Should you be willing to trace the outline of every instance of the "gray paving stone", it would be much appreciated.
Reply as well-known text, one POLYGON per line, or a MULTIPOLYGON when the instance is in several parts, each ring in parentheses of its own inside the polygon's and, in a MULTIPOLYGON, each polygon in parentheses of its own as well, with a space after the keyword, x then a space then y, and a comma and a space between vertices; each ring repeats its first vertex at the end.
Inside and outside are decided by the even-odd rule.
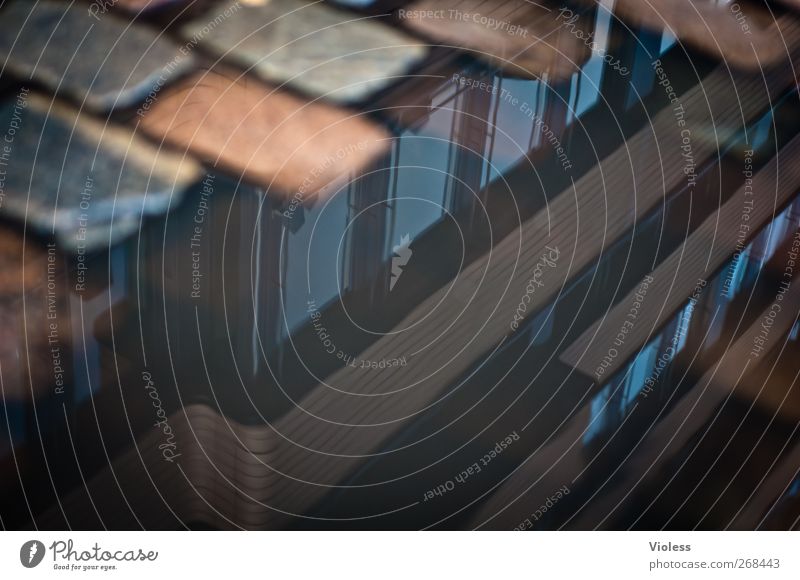
POLYGON ((22 91, 0 103, 0 216, 24 221, 28 228, 44 235, 54 235, 64 247, 74 250, 99 249, 135 232, 141 216, 161 214, 176 206, 187 187, 199 177, 199 166, 193 161, 158 148, 123 127, 110 125, 77 113, 74 109, 37 94, 22 91))
POLYGON ((423 43, 372 19, 319 4, 308 4, 300 0, 271 0, 263 3, 230 2, 213 8, 203 16, 187 24, 181 32, 188 44, 200 44, 219 56, 224 56, 252 69, 253 73, 272 83, 285 83, 314 96, 324 96, 337 102, 360 102, 373 93, 390 85, 425 56, 428 50, 423 43))
POLYGON ((118 107, 131 106, 143 100, 153 91, 158 92, 164 85, 192 68, 193 60, 189 50, 176 44, 148 27, 120 19, 111 13, 90 14, 91 4, 46 1, 13 0, 0 10, 0 62, 5 62, 5 72, 12 72, 26 79, 33 79, 55 92, 60 91, 96 111, 105 111, 118 107))

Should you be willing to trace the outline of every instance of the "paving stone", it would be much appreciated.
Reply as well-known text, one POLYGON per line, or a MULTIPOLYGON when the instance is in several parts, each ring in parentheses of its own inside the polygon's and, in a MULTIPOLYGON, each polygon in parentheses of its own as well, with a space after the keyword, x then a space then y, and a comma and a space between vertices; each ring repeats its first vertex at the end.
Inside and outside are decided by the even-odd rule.
POLYGON ((502 68, 513 75, 527 77, 538 77, 546 73, 552 78, 564 78, 577 71, 590 55, 587 45, 564 27, 564 20, 559 10, 524 0, 420 0, 396 12, 401 23, 436 42, 469 50, 477 57, 502 68))
POLYGON ((423 43, 373 19, 342 11, 317 3, 308 4, 299 0, 271 0, 264 3, 253 0, 247 3, 234 1, 218 6, 185 26, 181 31, 187 43, 198 43, 219 56, 224 56, 252 69, 252 73, 269 82, 286 83, 313 96, 322 96, 338 102, 359 102, 395 82, 424 58, 428 50, 423 43))
POLYGON ((155 12, 171 8, 180 8, 193 4, 192 0, 105 0, 105 5, 102 0, 96 4, 100 6, 109 5, 131 13, 148 13, 155 12))
POLYGON ((60 306, 58 295, 65 287, 63 262, 53 248, 49 248, 31 236, 25 237, 21 229, 3 223, 0 227, 0 377, 2 381, 2 401, 22 400, 43 395, 55 387, 54 358, 61 363, 63 349, 68 348, 70 335, 65 316, 59 321, 60 306), (48 337, 52 335, 51 324, 55 324, 59 341, 48 345, 48 337), (55 346, 59 347, 57 351, 51 350, 55 346))
MULTIPOLYGON (((762 3, 743 0, 733 3, 721 3, 716 0, 649 0, 645 2, 638 0, 618 0, 614 6, 615 13, 626 22, 656 30, 668 29, 689 47, 697 48, 716 57, 724 58, 730 65, 746 69, 759 70, 763 67, 789 60, 784 37, 773 15, 762 3)), ((594 0, 580 0, 585 4, 594 4, 594 0)))
POLYGON ((193 67, 193 59, 185 47, 180 47, 155 31, 143 25, 128 22, 109 13, 92 14, 88 11, 93 5, 46 0, 33 3, 26 0, 13 0, 0 10, 0 58, 5 64, 5 71, 40 83, 53 92, 62 92, 91 109, 101 111, 134 105, 193 67))
POLYGON ((140 121, 140 128, 158 139, 162 139, 203 159, 209 163, 239 174, 260 187, 286 195, 298 195, 299 200, 316 192, 328 184, 362 170, 374 159, 388 149, 390 136, 383 128, 355 112, 337 108, 321 102, 310 102, 284 91, 274 89, 245 77, 238 78, 234 71, 214 70, 193 75, 157 99, 140 121))
POLYGON ((137 231, 141 215, 158 215, 177 205, 187 187, 199 177, 199 166, 192 160, 153 146, 127 129, 90 118, 59 102, 52 102, 44 96, 24 91, 0 103, 0 132, 5 131, 4 141, 0 146, 0 216, 24 221, 28 228, 44 235, 56 235, 62 246, 78 251, 99 249, 137 231))

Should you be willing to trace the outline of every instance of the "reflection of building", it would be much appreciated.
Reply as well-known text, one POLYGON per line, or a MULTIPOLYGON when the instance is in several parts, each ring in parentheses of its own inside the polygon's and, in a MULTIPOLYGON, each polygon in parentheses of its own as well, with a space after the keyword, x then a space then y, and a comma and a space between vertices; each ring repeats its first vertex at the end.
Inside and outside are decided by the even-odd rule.
MULTIPOLYGON (((590 54, 580 73, 553 85, 544 80, 522 80, 493 75, 476 68, 447 72, 454 77, 430 91, 428 116, 421 117, 414 106, 411 117, 418 119, 395 139, 390 154, 380 161, 367 176, 345 186, 335 199, 307 210, 305 225, 286 237, 284 302, 289 329, 303 324, 308 283, 305 272, 311 272, 311 292, 319 305, 332 301, 340 292, 358 293, 363 287, 371 302, 384 298, 380 289, 388 289, 388 276, 392 247, 408 232, 413 240, 442 221, 447 210, 467 227, 487 227, 484 215, 490 183, 504 189, 498 177, 527 162, 536 163, 541 176, 548 177, 548 163, 552 163, 554 142, 543 135, 543 127, 552 132, 555 142, 569 152, 576 137, 581 137, 587 129, 575 119, 612 121, 604 111, 628 110, 635 101, 662 98, 655 90, 655 74, 646 57, 668 51, 673 45, 668 35, 639 32, 635 41, 626 27, 602 8, 589 10, 587 18, 593 20, 597 52, 590 54), (602 55, 611 53, 632 71, 627 78, 607 67, 602 55), (402 199, 410 197, 428 200, 428 205, 402 199), (315 242, 308 233, 315 227, 315 242), (488 89, 476 86, 482 81, 488 89)), ((584 137, 569 155, 582 164, 599 153, 584 137)), ((554 187, 545 186, 545 197, 553 194, 566 184, 563 171, 555 171, 554 187)), ((402 106, 390 110, 393 117, 403 118, 402 106)), ((536 206, 542 202, 537 193, 530 191, 536 206)), ((526 195, 516 195, 516 203, 524 203, 526 195)))
MULTIPOLYGON (((289 219, 286 207, 260 191, 219 179, 199 235, 197 263, 192 254, 196 209, 188 203, 113 256, 114 300, 121 285, 129 289, 125 307, 110 309, 116 330, 87 373, 103 381, 90 402, 105 411, 103 433, 114 435, 97 443, 89 421, 75 422, 81 444, 99 458, 86 469, 98 509, 121 514, 115 521, 129 526, 161 491, 167 508, 142 518, 151 525, 211 525, 225 527, 318 526, 274 511, 345 518, 414 505, 430 486, 452 477, 511 431, 538 417, 524 436, 470 487, 388 521, 418 528, 463 509, 460 523, 478 524, 481 504, 467 505, 484 492, 492 509, 511 492, 518 495, 568 447, 571 472, 555 471, 529 498, 533 507, 583 470, 606 477, 618 456, 593 461, 593 453, 630 450, 608 443, 618 430, 633 441, 647 428, 633 413, 646 378, 666 345, 675 344, 680 355, 658 377, 673 388, 692 345, 685 335, 707 332, 708 348, 685 388, 692 390, 743 307, 742 297, 797 223, 788 221, 748 246, 747 258, 733 265, 733 299, 716 301, 719 276, 690 312, 684 294, 658 314, 658 333, 633 345, 638 353, 608 382, 593 384, 575 361, 562 362, 558 357, 647 273, 698 231, 680 219, 687 198, 672 117, 646 59, 647 53, 674 56, 669 37, 643 33, 634 39, 602 9, 591 12, 600 45, 618 56, 632 74, 628 79, 607 68, 595 53, 574 76, 560 83, 506 78, 469 64, 458 74, 485 81, 494 91, 443 80, 425 97, 429 110, 399 132, 387 156, 332 197, 301 208, 289 219), (158 454, 159 433, 150 430, 152 413, 141 400, 140 373, 147 367, 182 441, 185 480, 158 454), (542 249, 556 241, 563 259, 548 274, 547 287, 537 292, 517 333, 510 330, 508 313, 517 309, 542 249), (392 295, 388 295, 392 249, 408 233, 414 253, 392 295), (376 363, 408 355, 410 365, 376 371, 348 367, 327 349, 326 339, 349 356, 376 363), (466 263, 452 287, 450 230, 449 212, 467 238, 466 263), (550 453, 498 492, 491 488, 524 462, 552 433, 559 436, 550 453), (420 323, 395 335, 357 331, 349 316, 358 322, 379 320, 390 331, 420 323), (554 138, 576 163, 569 174, 553 154, 554 138), (109 488, 115 474, 125 473, 125 498, 109 488), (313 301, 324 332, 312 325, 308 301, 313 301), (636 115, 637 92, 651 116, 636 115), (435 353, 420 352, 435 339, 435 353), (692 332, 679 332, 684 320, 692 332)), ((742 97, 744 122, 751 126, 765 105, 760 83, 746 77, 732 92, 729 72, 700 70, 713 89, 707 95, 683 78, 681 96, 692 101, 692 127, 705 123, 709 106, 733 126, 740 121, 729 112, 742 97)), ((75 473, 60 484, 72 491, 64 506, 91 519, 95 515, 75 473)), ((579 482, 560 505, 570 518, 570 503, 596 490, 579 482)), ((698 161, 717 169, 716 148, 698 142, 698 161)), ((715 215, 715 204, 696 200, 691 217, 715 215)), ((773 74, 776 89, 791 81, 773 74)), ((654 389, 653 399, 673 392, 654 389)))
MULTIPOLYGON (((577 529, 591 528, 605 521, 607 525, 651 529, 667 525, 703 483, 703 487, 720 490, 714 497, 724 494, 736 478, 746 496, 719 505, 708 525, 715 529, 736 521, 735 529, 751 529, 769 511, 768 492, 760 489, 763 469, 743 469, 746 462, 759 463, 758 445, 767 434, 764 423, 776 424, 770 435, 777 438, 781 445, 764 451, 760 463, 782 465, 775 475, 785 484, 792 476, 783 463, 796 456, 800 443, 791 427, 797 422, 797 397, 792 388, 795 372, 790 357, 779 357, 780 351, 797 349, 795 314, 800 304, 800 293, 794 285, 782 297, 791 314, 775 320, 774 335, 765 342, 763 360, 752 359, 753 338, 758 336, 762 319, 769 314, 775 291, 771 272, 782 268, 793 237, 800 229, 794 213, 799 202, 795 199, 780 215, 766 225, 747 248, 756 248, 771 239, 780 249, 769 261, 753 260, 752 265, 761 273, 746 283, 734 309, 727 313, 719 307, 730 302, 720 286, 726 269, 719 270, 698 295, 698 301, 681 307, 646 344, 641 344, 636 356, 602 384, 591 399, 545 447, 504 483, 491 500, 475 512, 471 525, 502 529, 515 526, 551 494, 558 481, 571 481, 573 503, 533 525, 541 530, 562 526, 577 529), (710 336, 709 325, 718 320, 725 331, 710 336), (722 455, 733 465, 711 470, 722 455), (726 444, 738 434, 744 441, 737 447, 726 444), (731 413, 737 418, 732 425, 719 418, 731 413), (622 507, 625 494, 635 498, 622 507), (789 232, 784 227, 786 220, 794 220, 789 232), (750 410, 738 417, 739 407, 750 410), (664 493, 672 485, 676 493, 664 493), (776 239, 774 231, 785 232, 776 239), (752 309, 742 308, 747 301, 752 309)), ((772 481, 772 500, 779 493, 772 481)))

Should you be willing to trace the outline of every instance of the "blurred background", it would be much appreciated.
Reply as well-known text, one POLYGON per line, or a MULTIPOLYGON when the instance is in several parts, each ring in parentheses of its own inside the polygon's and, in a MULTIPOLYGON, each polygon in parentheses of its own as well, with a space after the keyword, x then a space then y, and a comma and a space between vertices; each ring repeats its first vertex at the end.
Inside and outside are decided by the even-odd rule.
POLYGON ((800 107, 795 70, 800 44, 800 15, 794 0, 577 0, 307 1, 299 0, 7 0, 0 2, 0 493, 0 524, 6 529, 797 529, 800 524, 800 365, 800 200, 800 107))

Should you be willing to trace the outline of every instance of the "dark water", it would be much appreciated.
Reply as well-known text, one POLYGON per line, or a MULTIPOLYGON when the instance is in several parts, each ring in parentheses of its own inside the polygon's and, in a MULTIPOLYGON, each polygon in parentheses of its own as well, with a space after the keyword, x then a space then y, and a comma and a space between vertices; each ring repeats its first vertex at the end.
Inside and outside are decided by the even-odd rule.
MULTIPOLYGON (((0 513, 6 526, 22 525, 106 467, 153 428, 153 401, 142 384, 152 379, 167 415, 199 402, 242 424, 263 427, 281 418, 302 398, 386 333, 404 327, 408 314, 497 244, 648 123, 667 103, 650 62, 661 59, 679 93, 698 84, 713 64, 676 46, 669 35, 627 30, 601 11, 584 16, 604 50, 620 55, 632 73, 623 78, 594 53, 568 80, 557 83, 506 77, 466 57, 444 62, 434 77, 421 80, 413 96, 389 92, 368 107, 372 116, 392 125, 396 136, 388 156, 326 198, 290 211, 280 192, 266 192, 211 171, 164 219, 146 219, 139 234, 88 260, 86 290, 76 291, 77 265, 74 256, 60 256, 70 273, 59 281, 66 293, 58 311, 68 379, 64 392, 54 390, 34 403, 6 402, 1 450, 4 465, 24 464, 20 482, 8 481, 0 513), (406 248, 412 253, 399 272, 391 266, 406 248)), ((454 385, 448 402, 408 421, 379 448, 390 453, 366 459, 337 487, 305 509, 309 515, 331 518, 386 511, 413 503, 522 424, 536 417, 525 436, 493 461, 491 470, 438 502, 425 503, 353 526, 418 528, 442 522, 445 527, 470 525, 475 500, 488 492, 581 409, 591 409, 582 443, 588 457, 599 457, 558 510, 536 527, 598 525, 591 520, 569 523, 645 431, 716 359, 742 320, 755 320, 768 300, 770 266, 800 224, 795 201, 749 242, 746 251, 716 274, 688 319, 685 307, 607 384, 598 384, 558 361, 558 354, 676 247, 742 183, 740 151, 752 147, 759 167, 798 130, 797 99, 792 93, 719 144, 719 158, 705 160, 694 193, 676 190, 590 268, 578 273, 557 301, 531 315, 503 346, 454 385), (647 375, 679 329, 684 335, 647 402, 660 401, 630 420, 632 406, 641 398, 647 375), (624 424, 624 444, 606 445, 624 424), (719 311, 712 326, 698 312, 719 311)), ((745 476, 707 518, 701 518, 725 482, 709 481, 691 508, 677 506, 680 490, 669 488, 652 507, 653 486, 638 490, 604 527, 714 526, 727 521, 755 483, 745 476)), ((761 454, 781 455, 786 440, 797 441, 786 423, 745 419, 734 403, 720 413, 753 437, 768 432, 761 454)), ((706 445, 692 459, 698 466, 715 456, 720 446, 706 445)), ((347 524, 298 519, 286 524, 300 528, 347 524)), ((792 515, 799 510, 794 487, 782 501, 792 515)), ((797 350, 796 327, 787 343, 790 354, 797 350)), ((715 442, 728 437, 723 421, 715 442)))

